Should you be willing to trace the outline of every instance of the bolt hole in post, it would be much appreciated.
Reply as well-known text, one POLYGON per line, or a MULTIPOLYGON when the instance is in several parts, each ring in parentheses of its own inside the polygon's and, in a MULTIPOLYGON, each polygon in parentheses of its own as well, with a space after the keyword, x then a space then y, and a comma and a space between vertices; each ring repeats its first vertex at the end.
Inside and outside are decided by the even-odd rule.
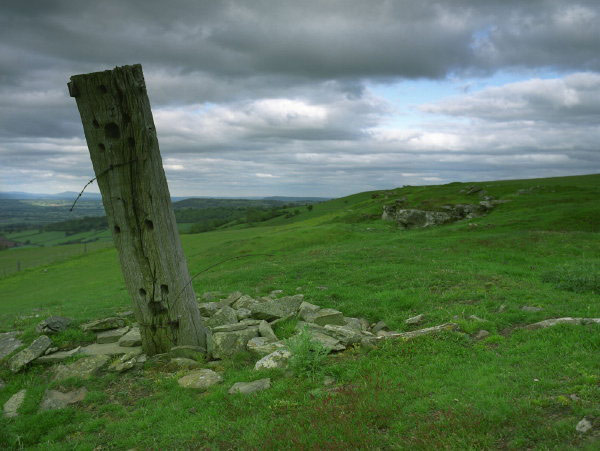
POLYGON ((99 89, 100 93, 105 94, 109 91, 108 90, 106 86, 102 84, 103 85, 99 85, 99 89))
POLYGON ((121 233, 121 230, 119 226, 117 225, 115 225, 114 228, 114 232, 117 234, 121 233))
POLYGON ((103 143, 99 143, 99 145, 98 146, 100 151, 102 152, 106 151, 104 150, 106 149, 104 144, 103 143))
POLYGON ((139 291, 140 296, 145 297, 147 293, 145 289, 144 288, 140 288, 139 291))
POLYGON ((95 118, 92 122, 93 127, 97 129, 98 127, 99 129, 99 124, 97 120, 95 118))
POLYGON ((169 292, 169 290, 168 285, 164 284, 162 284, 160 288, 161 288, 161 293, 163 297, 163 298, 167 296, 169 292))
POLYGON ((131 149, 135 148, 135 141, 133 137, 129 137, 127 141, 128 141, 128 145, 131 149))
POLYGON ((120 130, 117 124, 116 124, 112 122, 105 125, 105 134, 107 138, 112 139, 119 139, 120 137, 120 130))
POLYGON ((148 230, 153 230, 154 228, 153 222, 151 220, 147 219, 143 222, 145 222, 145 225, 148 230))

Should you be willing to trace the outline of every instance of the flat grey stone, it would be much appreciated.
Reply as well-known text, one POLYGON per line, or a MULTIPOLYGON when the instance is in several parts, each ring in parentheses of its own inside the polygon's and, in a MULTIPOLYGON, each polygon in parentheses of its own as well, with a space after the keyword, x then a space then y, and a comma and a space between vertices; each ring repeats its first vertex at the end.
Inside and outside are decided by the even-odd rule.
POLYGON ((247 346, 247 350, 261 356, 265 356, 279 349, 285 348, 284 342, 278 341, 274 342, 264 337, 254 337, 248 341, 247 346))
POLYGON ((45 335, 42 335, 35 340, 25 349, 16 354, 10 359, 9 364, 11 371, 18 372, 33 360, 43 355, 46 350, 50 347, 52 343, 49 337, 45 335))
POLYGON ((423 315, 425 314, 420 314, 413 317, 409 318, 405 320, 405 324, 410 325, 417 325, 423 322, 425 316, 423 315))
POLYGON ((114 343, 100 344, 95 343, 81 348, 81 353, 88 355, 109 355, 109 356, 129 353, 133 351, 132 347, 121 347, 118 343, 114 343))
POLYGON ((79 346, 75 348, 67 351, 60 351, 45 355, 40 357, 35 360, 35 363, 54 363, 61 362, 71 357, 80 353, 82 348, 79 346))
POLYGON ((54 370, 54 381, 61 381, 70 378, 89 379, 93 376, 111 359, 106 355, 98 355, 94 356, 86 357, 67 365, 59 364, 54 370))
POLYGON ((362 338, 362 334, 360 332, 345 326, 333 325, 328 324, 324 326, 325 334, 331 336, 339 341, 346 346, 356 343, 360 343, 362 338))
POLYGON ((118 342, 120 338, 124 335, 129 331, 129 326, 124 327, 110 330, 98 333, 96 341, 98 344, 113 343, 118 342))
POLYGON ((125 326, 125 319, 118 317, 109 317, 103 319, 95 320, 82 325, 81 327, 84 331, 99 332, 114 329, 120 328, 125 326))
POLYGON ((303 301, 303 294, 298 294, 298 295, 283 297, 279 299, 273 300, 252 305, 250 309, 252 312, 252 318, 272 321, 293 314, 297 313, 303 301))
POLYGON ((23 343, 16 337, 21 333, 18 331, 10 331, 12 332, 0 333, 0 359, 2 359, 17 349, 22 346, 23 343))
POLYGON ((190 388, 194 389, 205 390, 212 386, 222 382, 223 379, 221 375, 210 369, 201 369, 192 372, 184 376, 177 381, 179 385, 184 388, 190 388))
POLYGON ((142 342, 140 330, 138 327, 132 327, 128 332, 119 338, 118 342, 119 346, 124 347, 134 347, 141 346, 142 342))
POLYGON ((25 398, 27 390, 23 389, 16 393, 4 404, 3 409, 3 416, 7 418, 13 418, 18 416, 18 410, 21 406, 25 398))
POLYGON ((40 322, 36 327, 36 332, 44 334, 51 334, 61 332, 67 329, 72 322, 72 319, 64 317, 56 316, 52 316, 40 322))
POLYGON ((292 354, 289 350, 285 349, 281 349, 273 352, 262 358, 256 362, 254 369, 257 370, 267 369, 284 368, 287 366, 288 361, 292 354))
POLYGON ((336 310, 327 308, 326 309, 322 309, 316 312, 310 313, 305 316, 305 321, 307 322, 316 324, 321 326, 330 325, 345 325, 344 317, 342 313, 336 310))
POLYGON ((258 326, 250 326, 239 331, 223 332, 214 332, 212 338, 213 345, 212 354, 214 358, 221 359, 229 357, 239 352, 245 351, 248 341, 252 338, 258 336, 258 326))
POLYGON ((43 398, 40 404, 39 410, 40 412, 50 410, 62 409, 71 404, 75 404, 84 400, 88 392, 86 388, 84 387, 65 393, 55 390, 46 390, 43 398))
POLYGON ((266 379, 261 379, 250 382, 237 382, 229 389, 228 394, 249 394, 268 389, 271 387, 271 382, 270 378, 264 378, 266 379))
POLYGON ((296 326, 296 331, 300 332, 305 329, 306 329, 310 336, 312 340, 319 342, 322 346, 330 351, 341 351, 346 349, 346 346, 342 344, 339 340, 327 334, 327 331, 321 326, 316 325, 316 324, 299 321, 296 326))
POLYGON ((244 323, 236 323, 234 324, 229 324, 221 326, 217 326, 213 328, 212 329, 213 332, 232 332, 241 330, 245 329, 250 326, 244 323))
POLYGON ((278 337, 276 336, 268 322, 263 320, 260 324, 259 322, 258 329, 259 335, 273 341, 277 341, 278 337))

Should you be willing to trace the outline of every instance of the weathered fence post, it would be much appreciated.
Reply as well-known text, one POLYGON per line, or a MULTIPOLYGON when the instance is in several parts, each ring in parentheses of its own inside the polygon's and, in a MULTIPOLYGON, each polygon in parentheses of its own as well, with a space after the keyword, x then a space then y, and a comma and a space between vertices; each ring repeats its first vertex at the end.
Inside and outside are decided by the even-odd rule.
POLYGON ((173 346, 184 345, 200 346, 206 351, 207 331, 201 319, 178 234, 149 101, 146 91, 141 65, 117 67, 113 70, 72 76, 68 85, 70 95, 76 99, 90 155, 114 242, 117 248, 126 285, 133 301, 135 316, 140 325, 143 350, 150 355, 166 352, 173 346))

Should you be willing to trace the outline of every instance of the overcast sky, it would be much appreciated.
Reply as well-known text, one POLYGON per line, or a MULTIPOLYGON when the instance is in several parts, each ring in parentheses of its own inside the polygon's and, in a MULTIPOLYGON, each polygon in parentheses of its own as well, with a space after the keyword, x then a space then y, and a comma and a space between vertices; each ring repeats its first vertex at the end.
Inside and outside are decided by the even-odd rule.
POLYGON ((231 1, 121 0, 117 1, 1 0, 0 5, 0 191, 54 192, 79 190, 94 175, 77 109, 65 86, 71 75, 109 69, 119 65, 142 63, 171 195, 238 196, 271 195, 308 196, 339 196, 367 190, 390 188, 407 184, 438 184, 451 182, 600 173, 600 2, 596 0, 447 0, 231 1))

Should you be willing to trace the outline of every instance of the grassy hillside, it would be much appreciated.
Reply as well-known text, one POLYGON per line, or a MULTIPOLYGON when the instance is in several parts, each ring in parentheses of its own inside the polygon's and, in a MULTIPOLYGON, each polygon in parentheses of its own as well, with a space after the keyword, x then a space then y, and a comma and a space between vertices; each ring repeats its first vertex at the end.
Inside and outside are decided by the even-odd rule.
MULTIPOLYGON (((245 255, 249 257, 227 262, 197 277, 193 284, 196 292, 237 290, 259 296, 278 288, 289 294, 302 292, 310 302, 374 321, 385 320, 392 329, 402 331, 456 321, 461 330, 407 341, 389 341, 374 350, 355 349, 330 358, 320 374, 334 376, 337 388, 327 392, 320 381, 280 371, 255 373, 249 356, 243 355, 221 365, 226 382, 204 394, 178 388, 175 373, 155 367, 117 377, 109 374, 91 382, 73 381, 62 388, 84 385, 91 391, 82 407, 51 413, 35 413, 44 389, 54 385, 45 369, 38 367, 16 377, 2 369, 0 376, 8 385, 0 393, 0 404, 21 388, 31 388, 20 417, 0 424, 0 443, 5 447, 25 446, 43 449, 142 448, 294 448, 539 449, 598 448, 600 424, 593 419, 595 430, 584 435, 575 431, 575 424, 584 417, 600 419, 600 325, 564 325, 530 332, 519 327, 553 317, 600 317, 600 175, 403 188, 358 194, 299 209, 300 215, 274 218, 258 227, 231 229, 181 237, 192 275, 221 260, 245 255), (405 231, 379 219, 384 205, 405 197, 406 208, 440 209, 445 204, 476 203, 485 195, 509 201, 497 206, 488 216, 427 229, 405 231), (233 382, 271 376, 274 388, 249 397, 231 396, 226 392, 233 382), (423 312, 424 324, 410 327, 403 320, 423 312), (481 328, 491 332, 483 341, 473 337, 481 328), (487 193, 466 194, 472 186, 482 188, 487 193)), ((63 315, 82 321, 128 309, 129 302, 114 249, 104 249, 0 279, 0 329, 25 331, 25 338, 33 339, 35 323, 48 314, 63 315)), ((9 251, 16 257, 24 250, 9 251)), ((54 338, 62 344, 68 337, 54 338)))

